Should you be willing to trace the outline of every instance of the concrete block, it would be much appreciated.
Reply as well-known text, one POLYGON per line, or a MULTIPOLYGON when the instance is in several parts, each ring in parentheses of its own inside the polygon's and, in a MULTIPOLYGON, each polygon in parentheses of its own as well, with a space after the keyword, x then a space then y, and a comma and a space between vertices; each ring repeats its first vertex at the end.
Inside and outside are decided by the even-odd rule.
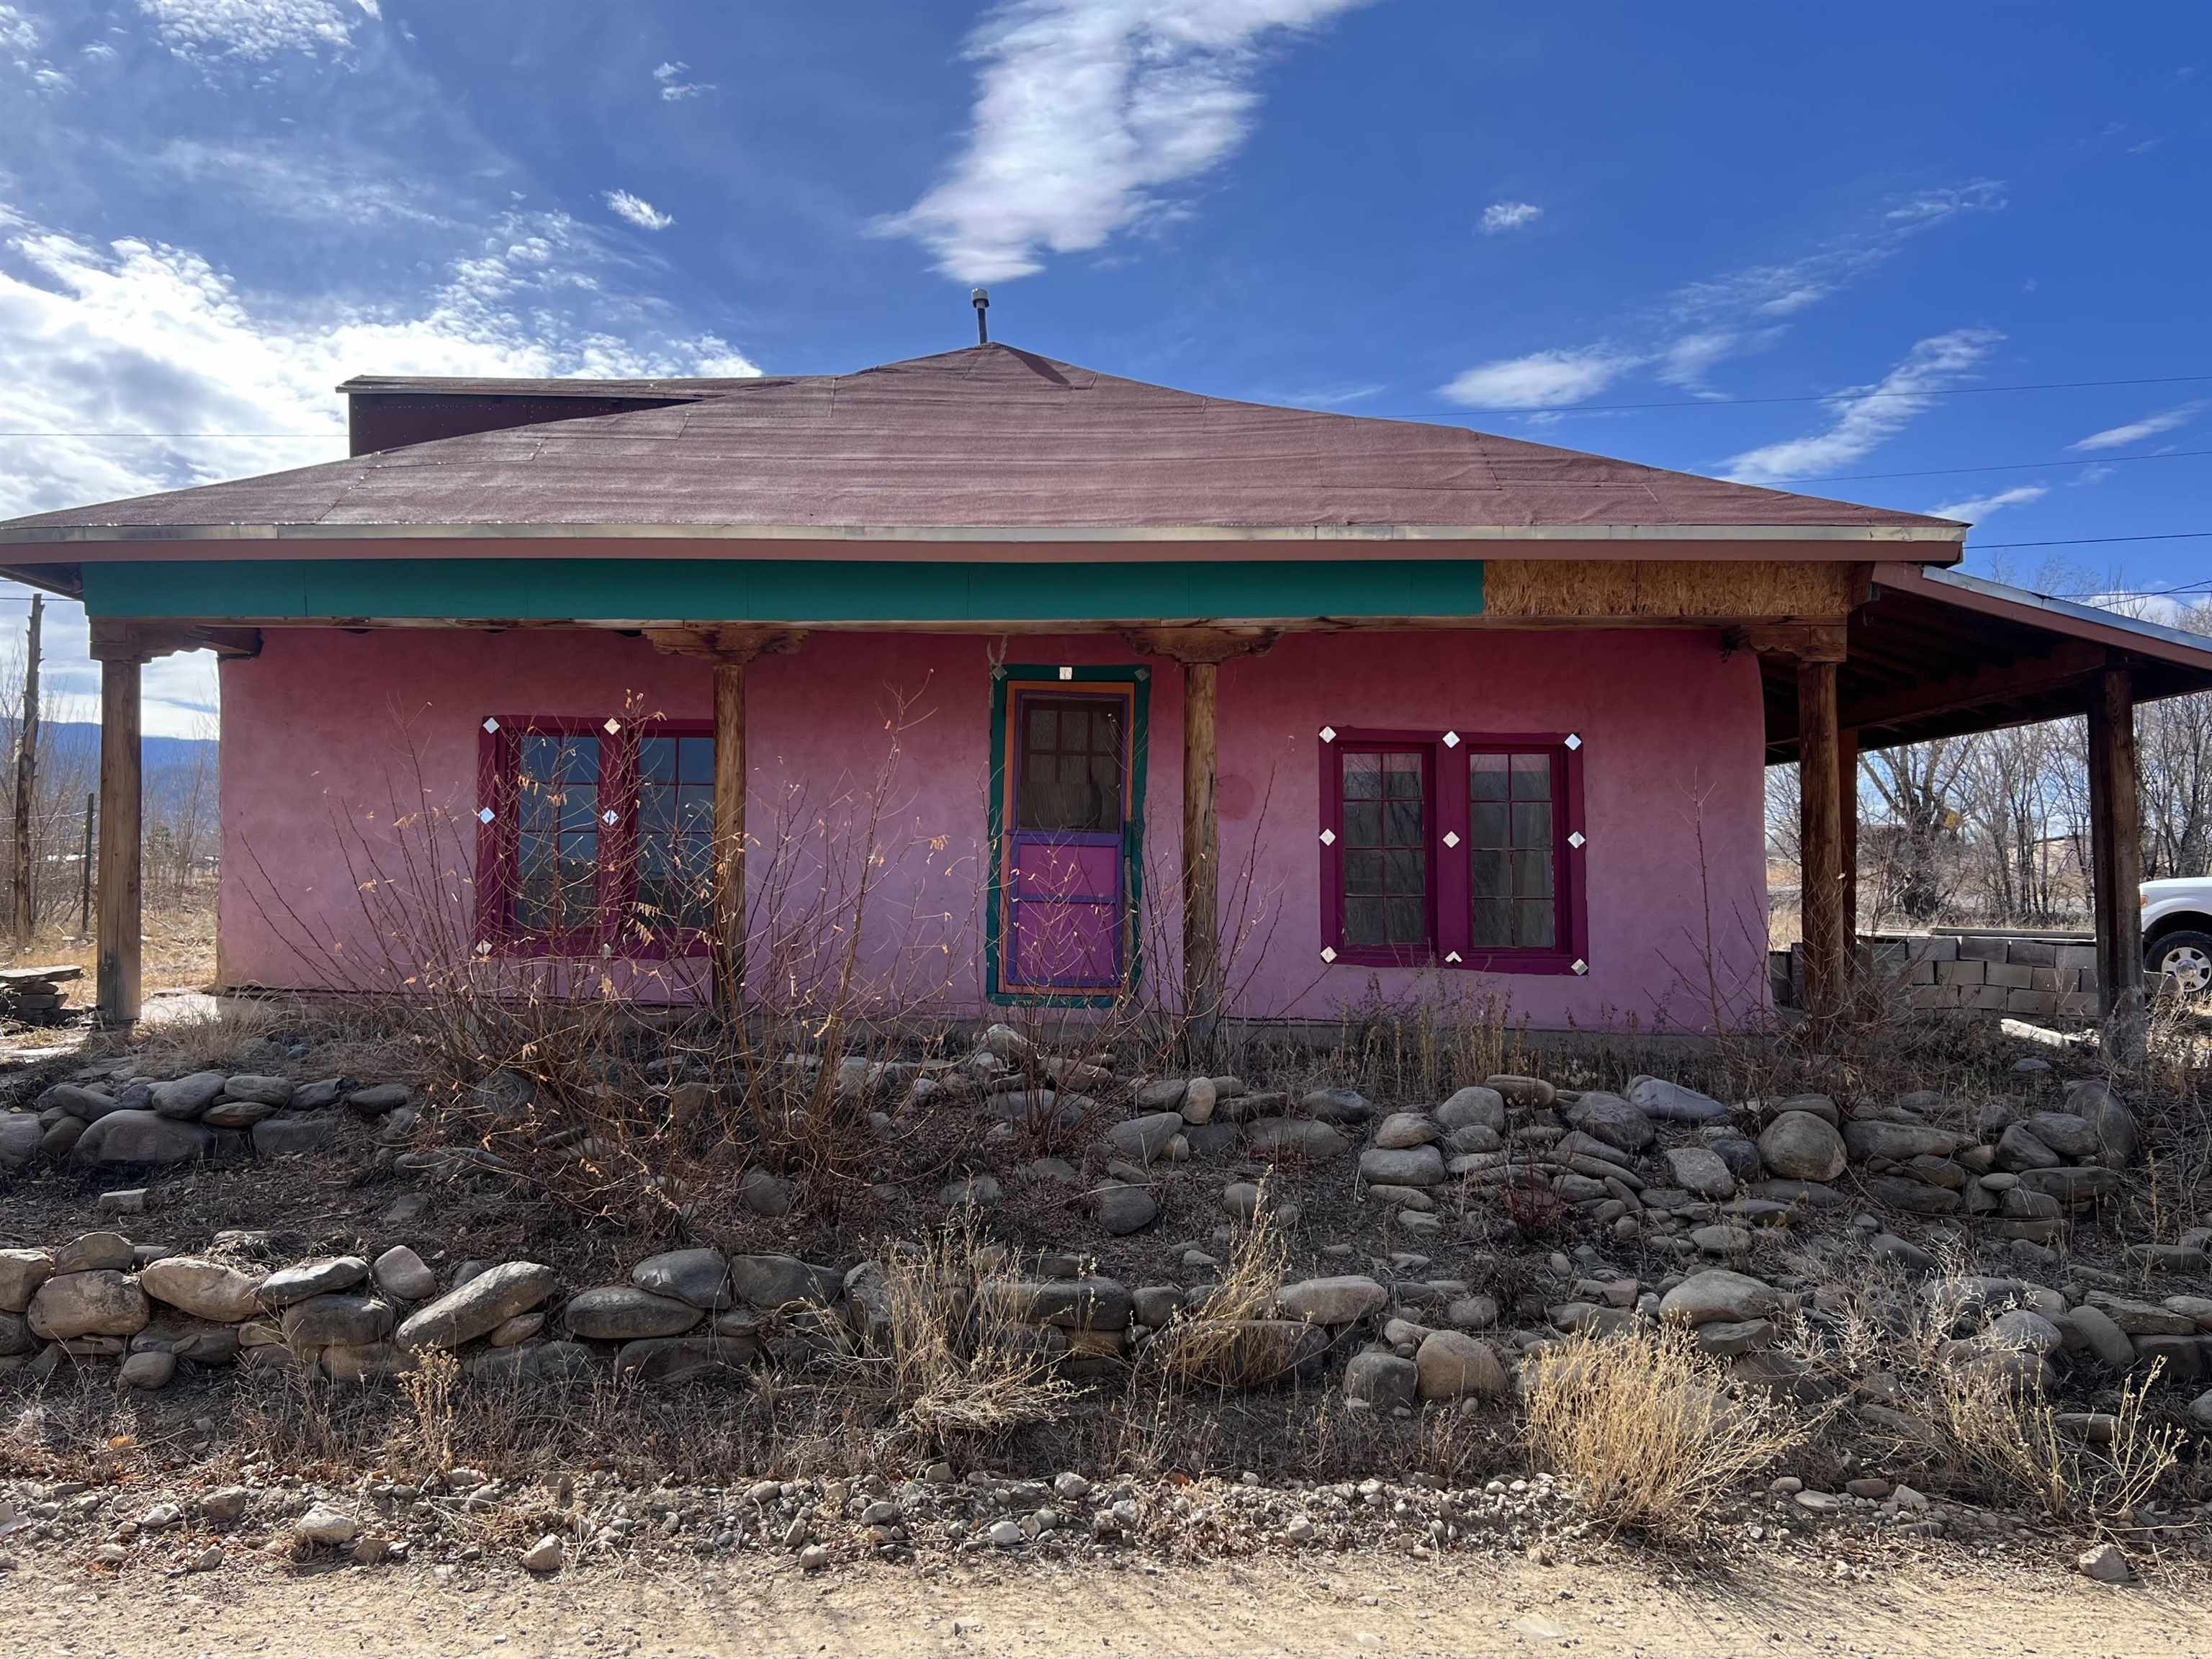
POLYGON ((1959 990, 1956 987, 1929 983, 1910 987, 1908 1000, 1911 1006, 1917 1009, 1955 1009, 1958 1006, 1959 990))
POLYGON ((2004 1012, 2007 1007, 2007 999, 2010 993, 2002 987, 1982 986, 1962 990, 1961 1006, 1972 1009, 1993 1012, 2004 1012))
POLYGON ((1982 961, 1952 960, 1936 963, 1937 982, 1945 985, 1978 988, 1984 984, 1986 964, 1982 961))
POLYGON ((2001 937, 1966 935, 1959 938, 1959 958, 1963 961, 1978 961, 1985 963, 2002 963, 2006 961, 2009 941, 2001 937))
POLYGON ((2020 939, 2008 941, 2007 960, 2009 963, 2035 967, 2055 967, 2057 945, 2052 942, 2020 939))
POLYGON ((2092 989, 2059 994, 2056 1013, 2070 1018, 2094 1018, 2099 1012, 2099 994, 2092 989))
POLYGON ((2098 966, 2094 946, 2083 945, 2063 945, 2055 947, 2053 965, 2061 969, 2069 969, 2086 973, 2094 973, 2098 966))
POLYGON ((1951 936, 1927 936, 1912 939, 1909 943, 1912 960, 1940 963, 1958 960, 1958 939, 1951 936))
POLYGON ((2021 988, 2014 988, 2007 991, 2005 1006, 2007 1012, 2038 1017, 2047 1017, 2056 1013, 2057 997, 2055 993, 2021 988))
POLYGON ((1931 986, 1936 983, 1936 964, 1931 961, 1923 960, 1909 963, 1905 982, 1913 986, 1931 986))
POLYGON ((1985 966, 1984 984, 2011 989, 2027 989, 2033 985, 2033 971, 2028 966, 2006 962, 1991 962, 1985 966))

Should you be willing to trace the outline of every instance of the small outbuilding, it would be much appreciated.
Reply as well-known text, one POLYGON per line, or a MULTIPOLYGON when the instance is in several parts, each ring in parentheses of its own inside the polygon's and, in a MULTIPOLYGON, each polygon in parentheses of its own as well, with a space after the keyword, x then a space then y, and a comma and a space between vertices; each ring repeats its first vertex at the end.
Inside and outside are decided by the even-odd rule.
POLYGON ((211 646, 222 655, 221 978, 227 988, 401 989, 451 959, 590 994, 742 1003, 836 971, 879 1006, 977 1016, 999 1005, 1150 1001, 1193 1016, 1334 1021, 1351 1008, 1486 999, 1536 1025, 1711 1027, 1760 1012, 1767 994, 1764 766, 1803 766, 1805 925, 1816 1012, 1848 972, 1851 757, 1859 749, 2086 710, 2091 713, 2106 996, 2124 1001, 2138 983, 2132 702, 2212 686, 2212 653, 2186 636, 1955 575, 1961 524, 1719 481, 1461 428, 1241 404, 1136 382, 990 343, 843 375, 707 381, 354 380, 350 459, 0 525, 8 574, 86 603, 103 672, 99 1002, 117 1020, 138 1012, 138 668, 159 653, 211 646))

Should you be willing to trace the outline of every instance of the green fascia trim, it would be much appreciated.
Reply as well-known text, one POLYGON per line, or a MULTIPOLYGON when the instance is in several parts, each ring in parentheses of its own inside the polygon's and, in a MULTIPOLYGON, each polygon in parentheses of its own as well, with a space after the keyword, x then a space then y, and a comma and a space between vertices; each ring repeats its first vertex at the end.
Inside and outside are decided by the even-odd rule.
POLYGON ((1472 617, 1483 611, 1483 562, 1474 560, 1188 561, 1006 562, 664 559, 457 558, 428 560, 247 560, 93 562, 82 566, 87 611, 93 617, 158 619, 696 620, 821 623, 1132 621, 1183 617, 1281 619, 1313 617, 1472 617))
POLYGON ((1143 966, 1142 922, 1133 929, 1127 984, 1123 994, 1017 993, 1002 989, 1002 954, 1004 805, 1007 760, 1005 738, 1009 687, 1013 682, 1057 681, 1067 672, 1073 683, 1133 684, 1130 811, 1125 824, 1123 850, 1125 890, 1131 914, 1140 918, 1143 888, 1142 839, 1148 770, 1150 668, 1143 667, 1078 666, 1070 671, 1059 665, 1000 665, 992 674, 990 763, 987 814, 989 870, 985 928, 987 1000, 1007 1006, 1111 1007, 1141 982, 1143 966))

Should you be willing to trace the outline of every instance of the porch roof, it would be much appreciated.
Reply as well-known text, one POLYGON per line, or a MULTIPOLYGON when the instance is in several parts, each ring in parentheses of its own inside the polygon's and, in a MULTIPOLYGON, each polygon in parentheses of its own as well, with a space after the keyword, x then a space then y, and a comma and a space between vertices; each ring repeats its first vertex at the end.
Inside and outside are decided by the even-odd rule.
POLYGON ((476 430, 282 473, 27 517, 0 526, 0 547, 11 564, 54 566, 148 555, 147 542, 175 546, 156 556, 209 559, 283 556, 266 544, 380 544, 379 557, 562 556, 579 541, 606 544, 708 543, 719 557, 765 556, 737 544, 812 544, 858 542, 961 546, 999 543, 1014 556, 1064 558, 1058 544, 1163 541, 1209 543, 1208 556, 1237 558, 1237 543, 1332 543, 1328 557, 1404 556, 1358 543, 1468 543, 1474 557, 1502 543, 1561 543, 1564 556, 1850 559, 1909 544, 1912 558, 1954 560, 1965 527, 1944 520, 1747 486, 1449 426, 1230 402, 1102 374, 994 343, 837 376, 635 383, 372 380, 348 384, 356 396, 510 400, 511 408, 476 430), (559 419, 580 399, 644 406, 559 419))
MULTIPOLYGON (((2212 690, 2212 639, 1954 571, 1885 562, 1873 568, 1871 597, 1849 617, 1846 653, 1838 671, 1838 726, 1857 732, 1861 751, 2083 714, 2094 679, 2107 666, 2126 666, 2138 702, 2212 690)), ((1797 690, 1793 664, 1783 656, 1762 659, 1769 764, 1797 759, 1797 690)))

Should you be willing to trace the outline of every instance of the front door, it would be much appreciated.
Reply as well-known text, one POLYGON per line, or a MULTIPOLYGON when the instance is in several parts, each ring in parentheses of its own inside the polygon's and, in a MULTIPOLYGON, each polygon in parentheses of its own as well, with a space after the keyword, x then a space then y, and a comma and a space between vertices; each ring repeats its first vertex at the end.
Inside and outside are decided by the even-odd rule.
POLYGON ((1130 941, 1131 776, 1135 760, 1130 688, 1057 686, 1013 690, 1008 759, 1005 988, 1043 993, 1111 994, 1124 982, 1130 941))

